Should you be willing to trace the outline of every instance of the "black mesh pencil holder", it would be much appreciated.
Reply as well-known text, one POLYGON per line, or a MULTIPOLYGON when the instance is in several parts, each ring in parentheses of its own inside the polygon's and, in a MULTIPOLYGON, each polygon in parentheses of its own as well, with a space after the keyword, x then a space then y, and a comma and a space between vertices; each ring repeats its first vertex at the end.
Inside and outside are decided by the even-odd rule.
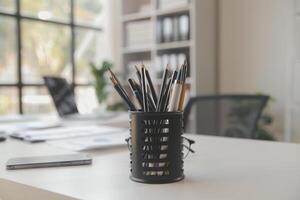
POLYGON ((127 140, 130 152, 131 166, 131 179, 138 182, 149 183, 167 183, 179 181, 184 178, 183 167, 183 161, 184 155, 183 150, 185 147, 188 151, 193 151, 190 147, 193 141, 186 138, 182 137, 183 129, 183 116, 181 112, 171 112, 161 113, 155 112, 151 113, 141 112, 130 112, 130 132, 131 136, 127 140), (188 145, 184 145, 184 140, 188 141, 188 145))

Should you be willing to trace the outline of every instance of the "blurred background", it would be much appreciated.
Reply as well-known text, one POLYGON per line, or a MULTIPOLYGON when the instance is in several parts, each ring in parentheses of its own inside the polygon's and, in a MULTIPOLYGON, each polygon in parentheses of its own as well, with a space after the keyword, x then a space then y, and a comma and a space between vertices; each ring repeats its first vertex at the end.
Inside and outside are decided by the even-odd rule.
POLYGON ((271 97, 263 113, 267 120, 264 129, 277 141, 300 142, 300 92, 298 88, 300 77, 300 0, 121 0, 0 0, 0 115, 23 114, 43 114, 55 112, 55 108, 42 79, 46 75, 64 77, 73 86, 79 110, 84 113, 93 112, 99 108, 99 103, 116 104, 121 101, 112 91, 111 86, 107 85, 108 97, 100 101, 95 91, 95 79, 91 64, 100 69, 104 61, 112 65, 114 70, 125 80, 135 74, 134 65, 143 63, 150 69, 152 76, 159 80, 165 66, 169 63, 173 70, 186 59, 189 65, 188 79, 189 89, 189 96, 227 94, 263 94, 271 97))

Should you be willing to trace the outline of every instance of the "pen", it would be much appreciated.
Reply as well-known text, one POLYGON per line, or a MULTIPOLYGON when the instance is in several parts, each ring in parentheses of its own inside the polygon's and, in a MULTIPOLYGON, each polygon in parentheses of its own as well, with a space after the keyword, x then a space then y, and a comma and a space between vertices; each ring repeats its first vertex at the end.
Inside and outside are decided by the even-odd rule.
POLYGON ((150 93, 148 92, 147 91, 147 95, 149 106, 149 110, 152 111, 156 111, 156 108, 155 103, 150 93))
POLYGON ((138 67, 135 65, 136 72, 140 85, 142 85, 141 78, 141 73, 138 67))
POLYGON ((162 105, 160 111, 164 112, 164 110, 165 112, 168 106, 169 92, 171 88, 172 84, 172 79, 169 79, 168 83, 166 87, 162 102, 162 105))
POLYGON ((179 106, 178 110, 181 111, 183 111, 183 107, 185 98, 186 86, 187 69, 187 64, 185 60, 183 74, 183 83, 181 93, 180 95, 179 106))
POLYGON ((150 75, 147 69, 145 67, 146 76, 150 89, 152 96, 153 99, 155 104, 157 104, 157 97, 156 92, 153 85, 150 75))
POLYGON ((142 108, 143 106, 143 102, 142 97, 137 88, 137 87, 134 82, 130 77, 128 80, 130 87, 132 91, 139 103, 142 108))
POLYGON ((170 80, 168 84, 164 95, 165 97, 164 102, 165 100, 164 105, 162 111, 166 111, 167 109, 170 97, 171 89, 172 91, 172 86, 174 83, 177 77, 178 71, 179 71, 179 67, 178 65, 175 71, 174 71, 170 80))
POLYGON ((139 95, 141 98, 142 100, 142 90, 140 85, 133 79, 131 79, 133 84, 134 85, 136 89, 139 94, 139 95))
POLYGON ((149 112, 148 101, 147 94, 147 90, 145 76, 145 68, 143 67, 140 69, 142 70, 141 73, 142 92, 143 102, 143 108, 144 112, 149 112))
POLYGON ((160 96, 159 94, 158 102, 156 107, 156 111, 160 111, 161 110, 161 106, 164 94, 165 87, 167 80, 167 79, 169 72, 169 66, 167 65, 165 70, 164 71, 162 83, 160 91, 160 96))
MULTIPOLYGON (((167 64, 163 73, 159 94, 158 96, 157 94, 149 72, 146 67, 142 63, 141 67, 135 66, 136 74, 138 78, 138 83, 133 78, 129 78, 128 81, 131 90, 134 96, 132 100, 127 93, 118 80, 114 73, 108 68, 108 70, 111 76, 110 78, 112 82, 114 87, 120 96, 126 103, 130 110, 135 111, 138 109, 147 112, 168 112, 183 111, 186 89, 187 91, 186 82, 188 67, 186 59, 181 66, 178 65, 176 69, 172 72, 167 64)), ((161 121, 153 123, 163 123, 161 121)))
POLYGON ((180 97, 182 86, 183 69, 181 68, 176 80, 174 83, 174 85, 171 93, 169 106, 168 111, 178 111, 178 109, 180 97))
MULTIPOLYGON (((139 84, 133 79, 131 79, 132 83, 134 86, 136 90, 137 95, 139 96, 142 107, 143 105, 142 90, 139 84)), ((154 102, 154 101, 149 93, 150 92, 147 92, 147 96, 149 104, 149 110, 154 111, 156 110, 156 106, 154 102)))

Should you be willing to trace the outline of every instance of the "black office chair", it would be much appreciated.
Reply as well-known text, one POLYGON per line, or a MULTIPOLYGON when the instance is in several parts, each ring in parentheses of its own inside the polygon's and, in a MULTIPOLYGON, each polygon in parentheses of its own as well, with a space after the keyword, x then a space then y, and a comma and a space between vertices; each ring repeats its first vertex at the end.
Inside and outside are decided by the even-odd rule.
POLYGON ((218 95, 214 96, 199 96, 190 98, 184 111, 184 121, 185 129, 189 123, 193 123, 196 128, 196 133, 201 134, 234 137, 255 139, 256 137, 255 133, 257 126, 258 121, 261 116, 262 112, 268 101, 269 96, 257 95, 218 95), (195 118, 193 120, 191 117, 192 107, 194 114, 195 118))

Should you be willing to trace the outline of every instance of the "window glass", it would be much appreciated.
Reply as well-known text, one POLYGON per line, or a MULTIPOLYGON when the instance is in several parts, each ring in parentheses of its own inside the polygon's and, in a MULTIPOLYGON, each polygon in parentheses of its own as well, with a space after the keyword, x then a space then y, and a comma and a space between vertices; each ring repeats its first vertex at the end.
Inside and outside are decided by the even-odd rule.
POLYGON ((17 81, 17 68, 16 39, 16 35, 11 33, 16 33, 16 22, 14 18, 10 17, 5 17, 1 16, 0 19, 0 42, 1 46, 0 57, 0 83, 16 83, 17 81))
POLYGON ((75 22, 78 24, 85 24, 89 25, 98 26, 102 21, 104 16, 102 11, 105 3, 105 1, 101 0, 75 0, 74 4, 75 10, 74 9, 75 18, 75 22))
POLYGON ((0 0, 0 11, 9 12, 9 13, 17 11, 16 10, 16 0, 0 0))
POLYGON ((39 18, 39 19, 48 20, 55 20, 70 21, 70 1, 68 0, 21 0, 21 12, 23 15, 27 15, 39 18))
POLYGON ((66 26, 49 24, 50 23, 45 23, 29 21, 22 21, 22 60, 23 58, 22 67, 22 78, 25 83, 42 83, 42 76, 46 75, 59 76, 64 77, 70 81, 72 68, 70 60, 70 28, 66 26))
POLYGON ((15 114, 19 112, 18 107, 18 103, 19 99, 18 96, 18 92, 17 88, 11 87, 0 87, 0 115, 9 114, 15 114))
POLYGON ((102 57, 104 56, 107 49, 100 49, 103 48, 103 37, 101 33, 101 32, 93 30, 83 29, 76 29, 76 48, 74 56, 75 57, 76 67, 76 81, 79 83, 90 83, 93 78, 91 73, 90 64, 92 62, 98 65, 99 65, 104 58, 102 57))
MULTIPOLYGON (((46 88, 43 86, 33 84, 43 84, 43 76, 56 76, 66 78, 69 83, 75 84, 88 84, 92 83, 93 77, 90 67, 90 62, 100 66, 104 60, 108 61, 112 60, 111 30, 109 13, 110 1, 102 0, 0 0, 0 12, 12 14, 9 16, 5 15, 0 15, 0 43, 1 47, 0 56, 0 114, 19 113, 19 101, 22 100, 22 107, 25 114, 44 113, 55 112, 54 106, 46 88), (73 4, 74 8, 75 38, 72 37, 71 30, 71 7, 73 4), (17 3, 20 3, 20 18, 16 14, 17 3), (21 56, 20 77, 19 74, 18 58, 19 52, 21 56), (17 31, 17 20, 19 20, 21 27, 19 33, 17 31), (71 42, 75 39, 74 53, 71 49, 71 42), (75 67, 73 69, 71 58, 72 53, 74 57, 75 67), (18 50, 18 33, 20 36, 20 44, 22 48, 18 50), (40 19, 38 20, 23 18, 25 16, 40 19), (22 99, 19 95, 19 90, 22 90, 22 99), (42 20, 52 20, 53 22, 40 21, 42 20), (76 27, 76 25, 81 25, 86 27, 76 27), (73 81, 73 72, 76 75, 73 81), (58 22, 64 22, 67 24, 62 24, 58 22), (94 28, 87 28, 90 26, 94 28)), ((83 112, 90 112, 95 109, 98 105, 95 95, 94 87, 90 86, 77 86, 75 92, 78 102, 79 109, 83 112)))

